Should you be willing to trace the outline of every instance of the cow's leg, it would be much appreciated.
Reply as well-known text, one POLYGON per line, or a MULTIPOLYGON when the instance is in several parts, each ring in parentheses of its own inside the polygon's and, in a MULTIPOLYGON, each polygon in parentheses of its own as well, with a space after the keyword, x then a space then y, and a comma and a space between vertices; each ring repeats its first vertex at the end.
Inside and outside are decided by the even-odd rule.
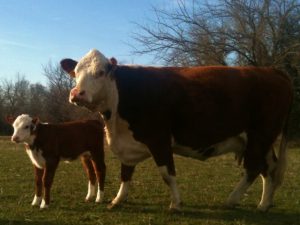
MULTIPOLYGON (((233 207, 239 204, 240 200, 242 196, 247 190, 251 185, 255 179, 257 177, 253 178, 255 177, 250 178, 248 174, 246 170, 242 178, 231 193, 228 198, 226 202, 226 205, 230 207, 233 207)), ((258 177, 258 174, 257 175, 258 177)))
POLYGON ((279 163, 277 159, 273 148, 272 147, 272 151, 269 152, 267 156, 267 163, 268 167, 266 171, 264 171, 261 175, 263 182, 263 190, 261 200, 258 206, 258 209, 262 211, 267 211, 273 204, 273 199, 275 192, 276 188, 279 187, 282 182, 283 177, 282 174, 278 174, 278 172, 283 172, 277 170, 282 169, 284 170, 286 168, 280 168, 280 166, 285 166, 283 165, 279 165, 279 163))
POLYGON ((110 209, 119 204, 126 199, 128 194, 130 182, 133 174, 134 172, 135 166, 130 166, 124 165, 122 162, 121 167, 121 183, 120 188, 117 195, 108 206, 109 210, 110 209))
POLYGON ((180 210, 181 202, 180 196, 177 185, 176 179, 176 175, 174 162, 173 155, 171 148, 165 148, 164 151, 156 151, 160 149, 159 148, 155 148, 155 154, 153 154, 154 159, 159 169, 159 171, 164 181, 168 186, 170 189, 171 193, 171 197, 170 210, 173 211, 178 211, 180 210))
POLYGON ((58 165, 59 160, 58 159, 54 159, 46 162, 46 167, 44 170, 43 179, 44 193, 44 197, 39 208, 44 209, 49 207, 50 199, 50 192, 54 177, 56 169, 58 165))
POLYGON ((35 194, 34 198, 32 202, 32 206, 40 206, 40 205, 42 201, 42 192, 43 186, 42 181, 44 170, 45 169, 39 169, 38 167, 34 166, 35 178, 35 194))
POLYGON ((90 201, 94 198, 95 194, 95 190, 96 176, 90 157, 91 156, 82 156, 81 159, 81 161, 85 170, 89 180, 88 185, 88 191, 86 196, 85 201, 90 201))
POLYGON ((270 147, 264 139, 263 141, 263 135, 256 133, 254 134, 248 134, 248 141, 247 146, 244 157, 244 161, 245 173, 243 177, 228 198, 226 204, 231 207, 239 204, 240 200, 243 195, 262 171, 264 171, 267 165, 266 160, 266 156, 268 151, 270 147))
POLYGON ((104 162, 104 156, 98 157, 100 156, 96 156, 92 158, 92 162, 97 179, 98 184, 98 188, 96 200, 96 203, 100 203, 103 202, 104 198, 104 187, 106 172, 106 166, 104 162))

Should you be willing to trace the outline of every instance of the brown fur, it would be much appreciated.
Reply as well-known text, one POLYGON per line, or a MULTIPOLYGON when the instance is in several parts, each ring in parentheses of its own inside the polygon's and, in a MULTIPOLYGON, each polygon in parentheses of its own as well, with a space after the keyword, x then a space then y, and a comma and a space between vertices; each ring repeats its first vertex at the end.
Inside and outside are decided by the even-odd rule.
MULTIPOLYGON (((282 130, 288 116, 292 102, 293 94, 291 81, 287 75, 278 70, 270 68, 240 67, 221 67, 217 66, 205 67, 145 67, 115 66, 114 72, 108 75, 116 81, 119 98, 118 111, 121 118, 127 121, 135 139, 145 144, 150 150, 155 161, 158 166, 167 166, 170 175, 175 175, 175 168, 173 160, 171 141, 173 136, 176 143, 196 150, 201 148, 205 148, 237 135, 243 132, 247 134, 247 145, 244 155, 244 166, 247 172, 250 184, 260 174, 269 174, 266 157, 278 135, 282 130)), ((121 174, 126 174, 126 166, 123 166, 121 174)), ((133 170, 127 172, 131 176, 133 170)))
POLYGON ((42 184, 44 187, 44 198, 47 206, 50 202, 50 191, 56 169, 60 160, 61 159, 70 160, 74 160, 80 156, 83 165, 90 181, 94 186, 97 178, 102 192, 104 189, 104 185, 106 172, 106 168, 104 160, 103 126, 101 122, 96 120, 82 120, 84 121, 69 122, 57 124, 45 124, 37 123, 34 133, 36 137, 33 144, 27 148, 43 151, 42 154, 46 161, 46 165, 44 169, 35 168, 35 176, 36 196, 41 196, 42 192, 42 184), (81 155, 85 152, 90 152, 90 156, 86 155, 81 155))

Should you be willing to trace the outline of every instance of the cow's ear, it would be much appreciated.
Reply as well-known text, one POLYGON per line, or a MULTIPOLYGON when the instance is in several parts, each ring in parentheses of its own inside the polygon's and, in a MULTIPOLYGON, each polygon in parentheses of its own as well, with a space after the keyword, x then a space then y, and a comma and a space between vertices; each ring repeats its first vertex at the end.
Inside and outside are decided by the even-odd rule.
POLYGON ((112 66, 116 66, 117 65, 117 61, 113 56, 111 59, 110 57, 110 62, 112 66))
POLYGON ((109 72, 116 68, 117 64, 117 60, 113 57, 109 59, 108 69, 108 73, 109 72))
POLYGON ((37 125, 40 121, 38 117, 34 117, 32 120, 32 123, 36 125, 36 123, 37 125))
POLYGON ((66 58, 68 59, 64 59, 60 61, 60 64, 63 70, 69 74, 70 76, 74 78, 75 76, 75 72, 74 70, 77 64, 77 61, 73 60, 74 59, 70 59, 66 58))
POLYGON ((9 115, 10 116, 6 116, 6 118, 5 118, 7 123, 12 125, 14 122, 16 118, 17 117, 13 116, 9 115))

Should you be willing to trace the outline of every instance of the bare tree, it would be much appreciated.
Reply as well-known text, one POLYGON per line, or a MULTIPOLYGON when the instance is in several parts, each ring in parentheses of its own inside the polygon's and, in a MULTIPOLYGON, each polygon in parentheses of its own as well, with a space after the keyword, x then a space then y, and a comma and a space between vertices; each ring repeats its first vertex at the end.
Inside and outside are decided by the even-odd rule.
POLYGON ((144 25, 138 24, 138 32, 133 34, 134 39, 141 45, 134 49, 134 53, 144 54, 153 53, 157 59, 163 60, 166 64, 183 65, 201 65, 218 64, 225 65, 229 64, 263 66, 269 66, 284 67, 287 61, 291 62, 290 58, 299 57, 300 43, 300 7, 299 0, 221 0, 211 3, 200 3, 204 1, 190 1, 178 0, 176 9, 172 11, 161 10, 155 7, 156 20, 152 21, 151 25, 144 25))
POLYGON ((16 81, 10 80, 4 80, 2 85, 3 99, 3 106, 8 114, 14 115, 26 112, 28 109, 28 100, 29 81, 26 80, 24 76, 22 76, 18 73, 16 77, 16 81))
POLYGON ((50 61, 47 65, 43 66, 43 72, 47 79, 48 83, 48 87, 47 94, 45 99, 46 117, 45 119, 50 122, 57 122, 68 121, 83 118, 94 118, 99 116, 88 112, 88 111, 82 108, 77 107, 73 105, 68 102, 69 95, 70 89, 74 86, 74 82, 69 75, 64 72, 61 68, 59 64, 54 64, 50 61))

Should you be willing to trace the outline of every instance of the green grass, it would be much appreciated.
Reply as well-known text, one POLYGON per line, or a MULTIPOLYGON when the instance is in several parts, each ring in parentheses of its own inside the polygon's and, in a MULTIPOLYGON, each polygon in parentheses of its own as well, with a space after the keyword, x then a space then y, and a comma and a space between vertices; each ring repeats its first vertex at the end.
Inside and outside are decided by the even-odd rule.
POLYGON ((55 178, 52 190, 52 201, 49 209, 44 211, 34 208, 30 205, 34 195, 33 168, 24 150, 24 146, 10 143, 8 138, 0 138, 0 225, 28 224, 47 225, 67 225, 72 224, 81 225, 90 224, 94 225, 121 224, 151 225, 164 224, 237 224, 260 224, 264 225, 287 224, 300 224, 300 149, 294 148, 289 150, 289 164, 284 183, 275 196, 275 202, 276 206, 267 213, 257 212, 256 206, 260 199, 261 189, 261 180, 257 180, 244 197, 240 207, 233 209, 228 209, 222 206, 228 195, 240 178, 242 170, 233 160, 233 155, 222 156, 203 162, 181 157, 175 157, 178 184, 183 202, 182 212, 177 214, 169 214, 168 209, 170 198, 168 189, 162 180, 152 158, 138 165, 133 180, 128 201, 121 206, 110 211, 105 207, 117 192, 120 184, 119 179, 120 163, 110 152, 106 152, 106 160, 108 169, 105 190, 105 196, 106 202, 103 204, 85 203, 84 199, 87 189, 87 180, 78 160, 68 164, 61 162, 55 178))

